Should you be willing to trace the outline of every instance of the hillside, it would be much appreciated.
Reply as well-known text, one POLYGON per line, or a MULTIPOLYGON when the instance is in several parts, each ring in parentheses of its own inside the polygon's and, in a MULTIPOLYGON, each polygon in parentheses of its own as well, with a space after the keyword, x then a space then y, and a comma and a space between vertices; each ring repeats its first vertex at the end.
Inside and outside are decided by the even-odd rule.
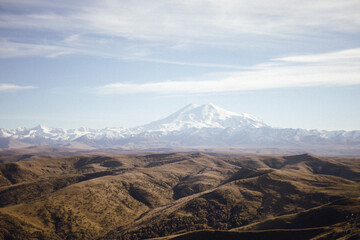
POLYGON ((309 154, 295 155, 236 155, 193 153, 120 154, 108 153, 84 152, 80 155, 56 156, 49 158, 41 158, 34 153, 33 160, 9 162, 0 164, 0 236, 5 239, 142 239, 169 236, 165 239, 217 239, 225 235, 227 239, 254 236, 259 239, 264 239, 264 233, 282 239, 289 236, 309 236, 313 237, 330 236, 353 236, 342 227, 360 215, 360 159, 354 159, 317 157, 309 154))

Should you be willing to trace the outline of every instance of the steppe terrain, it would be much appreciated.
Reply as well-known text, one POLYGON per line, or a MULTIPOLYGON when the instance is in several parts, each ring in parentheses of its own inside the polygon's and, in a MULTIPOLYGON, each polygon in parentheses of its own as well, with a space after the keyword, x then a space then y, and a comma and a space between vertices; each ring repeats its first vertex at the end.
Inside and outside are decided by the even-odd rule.
POLYGON ((143 153, 121 154, 113 152, 79 152, 42 147, 0 151, 0 238, 5 239, 207 239, 358 239, 360 235, 360 159, 345 157, 319 157, 307 154, 293 155, 264 155, 191 152, 183 153, 143 153))

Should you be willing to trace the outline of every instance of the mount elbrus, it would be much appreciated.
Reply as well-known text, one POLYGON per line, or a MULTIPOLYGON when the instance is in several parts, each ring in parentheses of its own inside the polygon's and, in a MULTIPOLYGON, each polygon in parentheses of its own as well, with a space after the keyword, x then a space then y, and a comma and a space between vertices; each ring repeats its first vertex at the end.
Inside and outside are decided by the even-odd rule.
POLYGON ((133 128, 106 128, 98 130, 84 127, 76 129, 70 129, 54 128, 41 125, 33 128, 19 128, 11 130, 0 129, 0 148, 14 148, 35 145, 49 145, 68 146, 85 148, 124 147, 185 147, 198 146, 221 147, 314 147, 335 146, 339 147, 360 146, 360 131, 334 131, 281 128, 273 128, 250 114, 241 114, 230 112, 212 104, 198 105, 191 104, 163 119, 141 126, 133 128))

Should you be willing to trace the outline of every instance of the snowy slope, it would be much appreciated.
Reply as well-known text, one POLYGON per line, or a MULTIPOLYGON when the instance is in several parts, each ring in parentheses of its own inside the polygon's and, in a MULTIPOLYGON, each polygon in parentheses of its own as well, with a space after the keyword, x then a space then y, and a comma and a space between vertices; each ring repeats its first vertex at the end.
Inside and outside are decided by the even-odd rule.
POLYGON ((71 143, 79 143, 93 147, 132 146, 152 147, 171 146, 222 146, 287 147, 326 145, 340 145, 344 146, 355 145, 360 145, 360 131, 331 131, 317 130, 273 128, 265 124, 264 122, 249 114, 241 114, 230 112, 212 104, 198 105, 191 104, 165 118, 139 127, 126 129, 119 128, 92 129, 84 127, 76 129, 71 129, 53 128, 42 125, 37 126, 33 128, 19 128, 11 130, 0 129, 0 138, 5 139, 11 139, 28 144, 37 145, 65 145, 71 143))
POLYGON ((202 128, 217 128, 221 129, 230 128, 253 128, 268 127, 262 121, 254 117, 249 114, 239 114, 228 111, 221 108, 212 104, 207 104, 199 106, 197 105, 191 104, 169 116, 164 119, 150 123, 142 127, 144 131, 156 131, 165 132, 178 131, 195 128, 199 129, 202 128))

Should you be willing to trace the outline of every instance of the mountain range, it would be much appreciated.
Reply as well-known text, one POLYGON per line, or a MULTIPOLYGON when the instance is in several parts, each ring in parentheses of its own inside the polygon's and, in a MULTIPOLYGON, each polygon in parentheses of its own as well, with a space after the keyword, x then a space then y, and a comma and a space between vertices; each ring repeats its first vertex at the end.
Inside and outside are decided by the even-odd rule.
POLYGON ((275 128, 268 125, 259 119, 249 114, 241 114, 230 112, 212 104, 197 105, 191 104, 165 118, 145 125, 133 128, 115 128, 93 129, 84 127, 76 129, 55 128, 39 125, 33 128, 20 128, 9 130, 0 128, 0 148, 14 148, 30 146, 49 145, 64 146, 78 148, 145 148, 168 147, 192 147, 205 146, 210 147, 287 148, 320 148, 359 149, 360 143, 360 131, 348 131, 340 130, 336 131, 296 129, 290 128, 275 128))

